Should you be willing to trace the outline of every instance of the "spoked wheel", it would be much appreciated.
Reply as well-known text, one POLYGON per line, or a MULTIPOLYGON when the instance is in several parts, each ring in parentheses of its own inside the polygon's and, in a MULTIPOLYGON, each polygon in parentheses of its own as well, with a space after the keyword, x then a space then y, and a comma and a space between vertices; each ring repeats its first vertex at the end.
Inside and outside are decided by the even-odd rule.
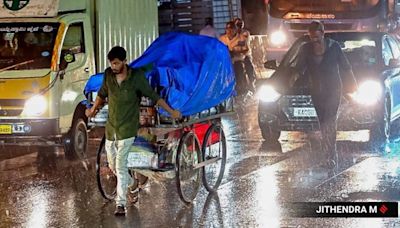
POLYGON ((200 168, 193 167, 201 162, 201 151, 200 144, 197 138, 193 132, 186 132, 182 137, 179 144, 176 159, 176 180, 178 192, 180 197, 182 201, 188 204, 192 202, 196 196, 199 190, 201 182, 201 175, 200 168))
POLYGON ((208 191, 212 193, 216 192, 222 180, 225 168, 226 160, 226 141, 224 132, 220 125, 214 124, 210 126, 205 135, 202 147, 202 158, 204 163, 211 162, 205 165, 202 169, 202 176, 203 184, 208 191))
POLYGON ((115 198, 116 192, 117 182, 117 178, 109 167, 109 165, 105 148, 105 136, 103 136, 100 146, 97 152, 96 167, 97 182, 99 190, 101 194, 105 199, 112 200, 115 198))

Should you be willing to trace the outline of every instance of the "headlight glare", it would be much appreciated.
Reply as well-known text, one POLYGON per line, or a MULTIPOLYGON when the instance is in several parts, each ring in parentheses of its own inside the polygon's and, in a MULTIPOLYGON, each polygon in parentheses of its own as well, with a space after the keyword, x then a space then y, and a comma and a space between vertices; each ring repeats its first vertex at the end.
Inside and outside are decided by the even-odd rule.
POLYGON ((351 97, 358 103, 365 105, 373 105, 377 103, 380 99, 382 95, 382 87, 380 83, 375 81, 365 81, 360 85, 358 89, 355 93, 351 94, 351 97))
POLYGON ((268 85, 262 85, 257 92, 257 98, 262 101, 265 102, 274 102, 278 100, 281 96, 272 86, 268 85))
POLYGON ((285 33, 283 31, 279 30, 277 31, 276 31, 272 33, 271 33, 270 37, 270 41, 272 45, 276 46, 280 46, 284 44, 285 43, 287 38, 285 33))
POLYGON ((40 95, 36 95, 28 99, 25 103, 23 114, 29 116, 39 116, 43 114, 47 109, 47 102, 44 96, 40 95))

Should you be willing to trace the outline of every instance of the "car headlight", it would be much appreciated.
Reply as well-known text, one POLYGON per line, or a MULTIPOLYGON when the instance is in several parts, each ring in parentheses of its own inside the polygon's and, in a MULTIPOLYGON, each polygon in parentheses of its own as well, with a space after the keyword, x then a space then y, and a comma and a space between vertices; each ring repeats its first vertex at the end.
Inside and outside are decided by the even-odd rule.
POLYGON ((278 100, 281 96, 272 86, 268 85, 262 85, 257 92, 257 98, 262 101, 265 102, 274 102, 278 100))
POLYGON ((47 102, 44 96, 40 95, 36 95, 27 100, 25 103, 23 114, 29 116, 39 116, 43 114, 47 109, 47 102))
POLYGON ((361 84, 356 92, 354 92, 351 96, 356 102, 365 105, 373 105, 377 103, 381 98, 382 94, 382 87, 380 83, 376 81, 366 81, 361 84))
POLYGON ((280 31, 276 31, 272 33, 271 33, 270 37, 270 41, 272 45, 276 46, 280 46, 284 44, 285 43, 287 38, 285 33, 283 31, 279 30, 280 31))

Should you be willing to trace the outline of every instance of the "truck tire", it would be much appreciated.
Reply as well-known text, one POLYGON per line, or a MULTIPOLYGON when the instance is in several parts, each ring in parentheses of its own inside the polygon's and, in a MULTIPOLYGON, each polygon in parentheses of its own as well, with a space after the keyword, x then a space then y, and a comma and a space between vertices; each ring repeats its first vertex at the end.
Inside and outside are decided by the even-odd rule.
POLYGON ((71 128, 64 140, 64 143, 65 157, 70 160, 81 159, 85 159, 87 150, 88 138, 87 126, 86 123, 83 118, 78 118, 74 120, 71 128))
POLYGON ((281 131, 274 128, 270 126, 260 126, 261 132, 263 137, 265 141, 270 142, 274 142, 278 141, 279 137, 280 137, 281 131))

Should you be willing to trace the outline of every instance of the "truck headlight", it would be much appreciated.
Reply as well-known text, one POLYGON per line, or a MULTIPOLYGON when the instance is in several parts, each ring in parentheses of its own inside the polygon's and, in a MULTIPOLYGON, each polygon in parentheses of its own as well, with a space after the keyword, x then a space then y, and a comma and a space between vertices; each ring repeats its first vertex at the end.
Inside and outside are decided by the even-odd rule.
POLYGON ((271 44, 275 46, 279 46, 283 45, 286 41, 287 38, 285 33, 283 31, 279 30, 274 32, 270 35, 270 40, 271 44))
POLYGON ((268 85, 262 85, 257 92, 257 98, 262 101, 265 102, 274 102, 278 100, 281 96, 272 86, 268 85))
POLYGON ((357 91, 352 94, 351 95, 352 98, 358 103, 365 105, 373 105, 377 103, 380 99, 382 95, 382 87, 380 83, 375 81, 364 81, 359 87, 357 91))
POLYGON ((40 95, 36 95, 28 99, 25 103, 23 114, 29 116, 39 116, 43 114, 47 109, 47 102, 44 96, 40 95))

